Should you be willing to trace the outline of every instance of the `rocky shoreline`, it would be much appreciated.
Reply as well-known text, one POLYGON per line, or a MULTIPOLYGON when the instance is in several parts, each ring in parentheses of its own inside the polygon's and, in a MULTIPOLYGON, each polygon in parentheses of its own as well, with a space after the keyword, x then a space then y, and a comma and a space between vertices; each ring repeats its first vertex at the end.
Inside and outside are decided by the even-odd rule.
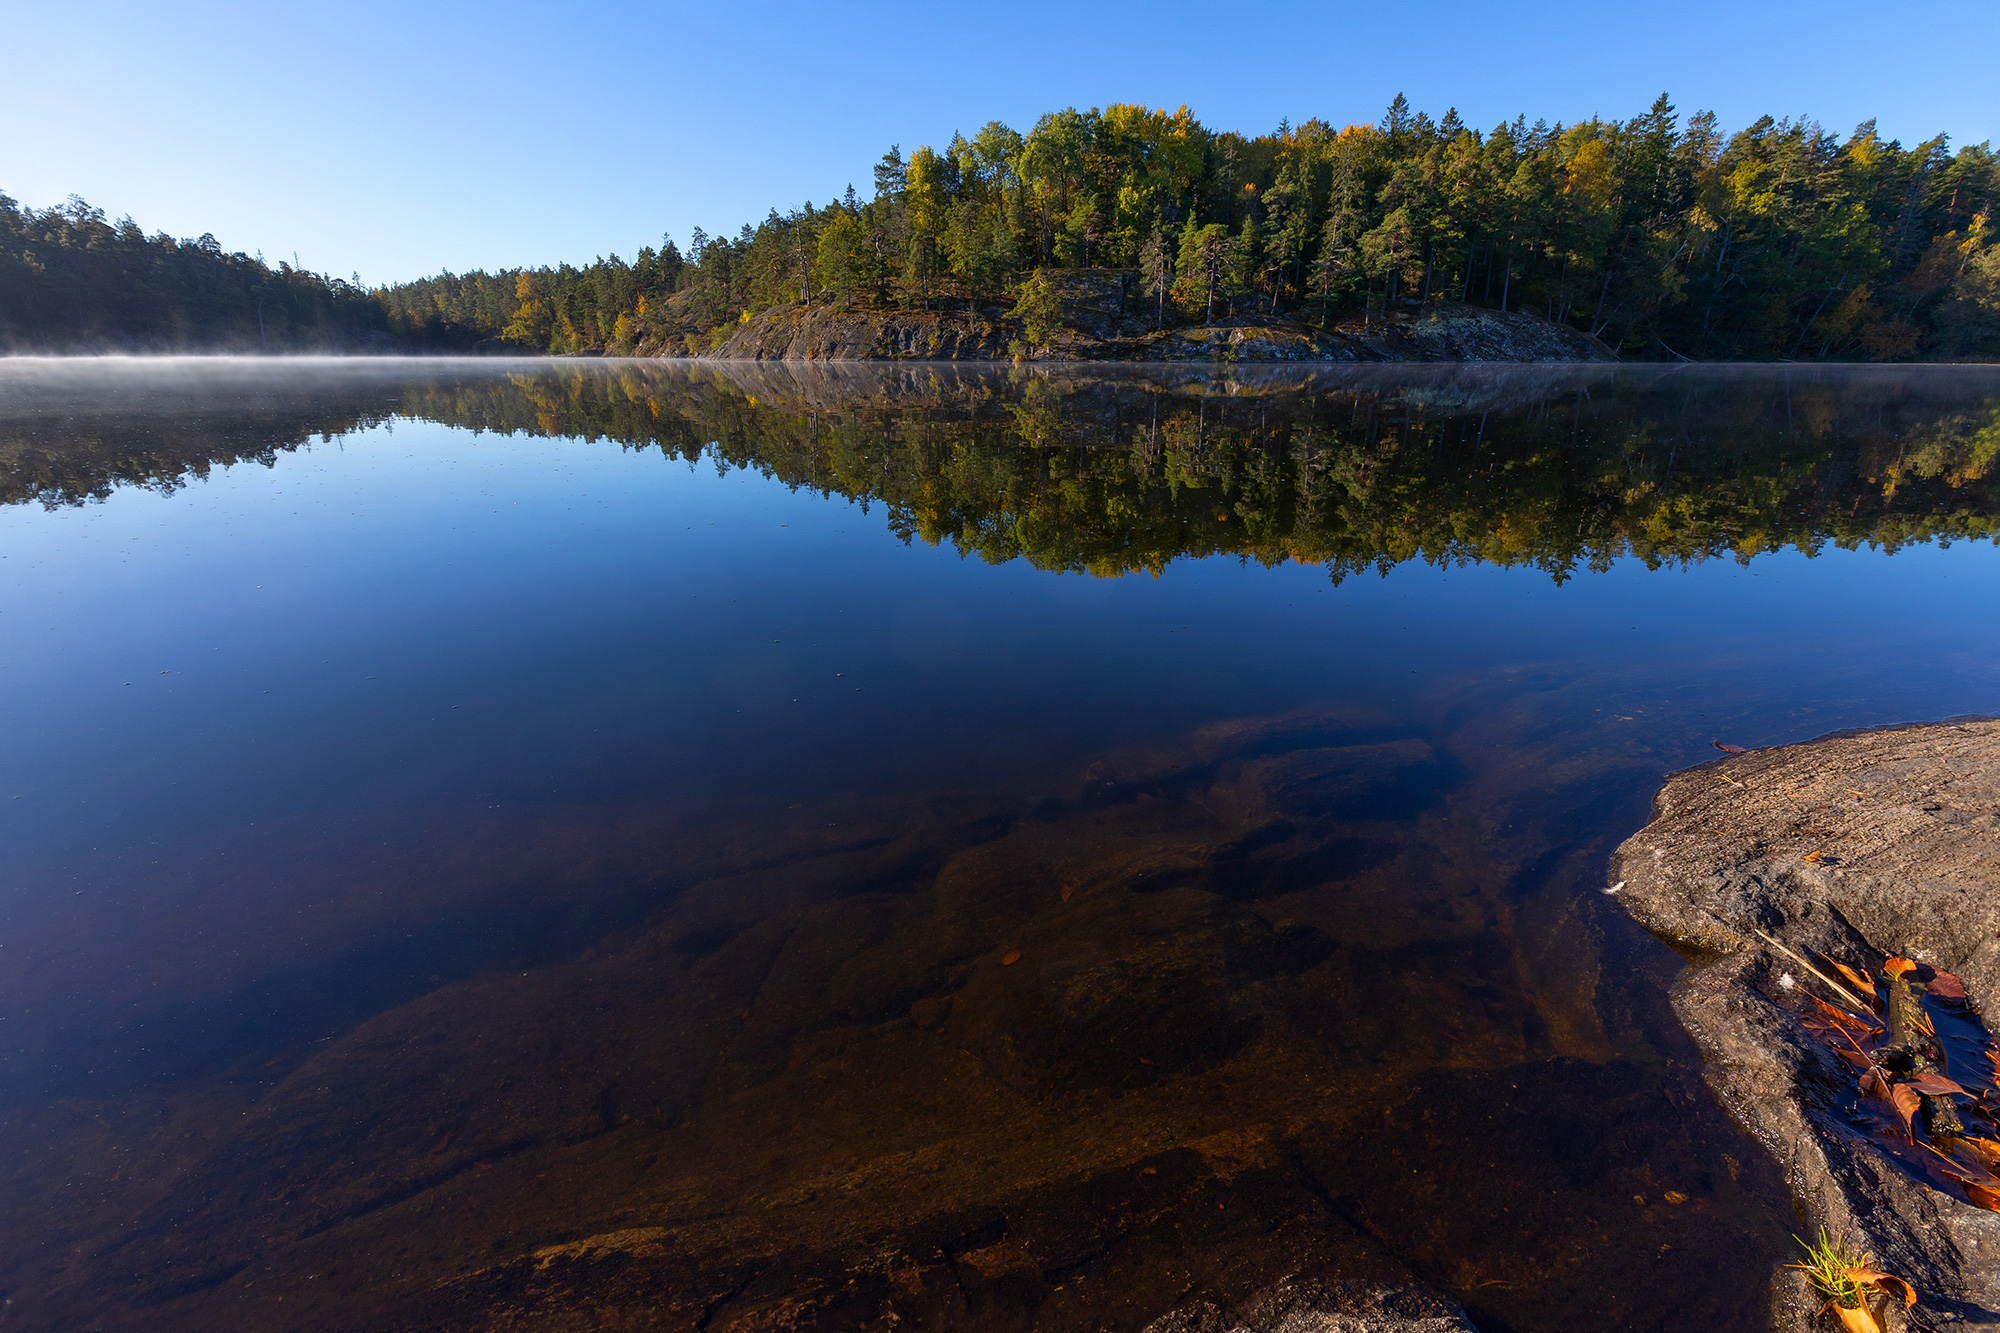
POLYGON ((1268 299, 1244 297, 1209 323, 1190 324, 1170 322, 1137 294, 1136 275, 1109 269, 1063 273, 1057 281, 1062 317, 1052 338, 1032 345, 1005 304, 942 302, 928 308, 888 307, 861 301, 796 301, 767 309, 723 331, 703 332, 691 316, 662 323, 637 345, 637 355, 723 361, 966 361, 1266 363, 1609 362, 1618 359, 1611 348, 1582 331, 1519 310, 1503 311, 1447 302, 1406 303, 1384 315, 1347 312, 1322 325, 1270 310, 1268 299))
MULTIPOLYGON (((1671 775, 1655 800, 1652 822, 1622 845, 1612 859, 1608 889, 1642 925, 1694 956, 1671 994, 1675 1011, 1706 1057, 1705 1077, 1720 1101, 1783 1167, 1806 1237, 1823 1225, 1876 1256, 1876 1266, 1912 1282, 1922 1297, 1916 1317, 1932 1326, 2000 1327, 2000 1216, 1927 1182, 1873 1138, 1856 1095, 1856 1072, 1803 1024, 1826 987, 1801 962, 1815 954, 1854 962, 1874 977, 1893 955, 1960 977, 1972 1006, 1985 1007, 2000 989, 2000 719, 1964 718, 1937 724, 1839 733, 1806 743, 1736 754, 1671 775)), ((1771 1285, 1775 1328, 1824 1328, 1819 1299, 1799 1273, 1780 1269, 1771 1285)), ((1890 1329, 1904 1316, 1883 1309, 1890 1329)))

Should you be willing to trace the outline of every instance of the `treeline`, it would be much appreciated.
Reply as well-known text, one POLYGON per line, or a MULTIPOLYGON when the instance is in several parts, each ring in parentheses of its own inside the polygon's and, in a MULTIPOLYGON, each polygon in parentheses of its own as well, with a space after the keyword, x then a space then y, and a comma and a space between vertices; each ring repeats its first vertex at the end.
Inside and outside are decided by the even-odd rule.
POLYGON ((874 168, 871 194, 777 212, 729 237, 704 235, 585 265, 452 274, 362 292, 351 284, 221 251, 214 241, 149 237, 78 202, 40 213, 0 204, 0 335, 10 347, 76 345, 290 347, 341 345, 387 330, 402 347, 565 354, 696 354, 716 348, 735 325, 773 307, 799 302, 927 307, 960 303, 1017 318, 1028 332, 1056 317, 1045 269, 1123 269, 1157 324, 1272 315, 1326 326, 1446 302, 1532 312, 1603 338, 1631 358, 1894 360, 2000 357, 2000 161, 1987 143, 1952 149, 1943 135, 1906 148, 1865 123, 1844 138, 1808 121, 1765 119, 1727 136, 1708 112, 1682 119, 1663 95, 1642 116, 1559 125, 1517 120, 1484 130, 1414 112, 1400 96, 1378 124, 1338 127, 1317 119, 1255 137, 1207 129, 1189 113, 1123 105, 1046 114, 1025 134, 996 121, 940 147, 892 148, 874 168))
POLYGON ((696 234, 685 256, 670 244, 637 262, 441 279, 386 294, 404 327, 461 325, 533 351, 704 351, 745 317, 787 302, 1022 302, 1036 269, 1100 266, 1132 270, 1160 321, 1206 321, 1221 307, 1280 313, 1315 323, 1443 301, 1534 312, 1605 338, 1628 356, 1701 359, 1911 359, 2000 355, 2000 253, 1993 226, 2000 162, 1986 143, 1952 150, 1943 135, 1911 147, 1882 139, 1871 122, 1843 138, 1811 122, 1765 119, 1727 136, 1708 112, 1682 120, 1664 95, 1642 116, 1555 126, 1518 119, 1486 131, 1412 112, 1400 96, 1377 125, 1336 127, 1317 119, 1255 138, 1207 129, 1189 114, 1126 106, 1046 114, 1025 135, 997 122, 939 148, 891 149, 874 170, 873 195, 778 213, 728 239, 696 234))
POLYGON ((212 234, 181 241, 161 233, 148 236, 129 217, 115 223, 80 199, 37 212, 0 193, 0 352, 233 350, 349 351, 394 345, 386 310, 377 295, 353 283, 280 263, 274 270, 259 257, 224 252, 212 234))

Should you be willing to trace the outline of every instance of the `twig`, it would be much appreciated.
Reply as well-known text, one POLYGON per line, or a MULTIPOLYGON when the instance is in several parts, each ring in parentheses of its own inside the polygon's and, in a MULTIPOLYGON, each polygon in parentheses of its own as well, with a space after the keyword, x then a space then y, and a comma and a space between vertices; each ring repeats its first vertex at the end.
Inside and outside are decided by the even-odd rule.
POLYGON ((1841 984, 1831 979, 1798 954, 1759 928, 1752 927, 1753 931, 1774 948, 1792 959, 1818 979, 1853 1008, 1872 1014, 1872 1009, 1841 984))

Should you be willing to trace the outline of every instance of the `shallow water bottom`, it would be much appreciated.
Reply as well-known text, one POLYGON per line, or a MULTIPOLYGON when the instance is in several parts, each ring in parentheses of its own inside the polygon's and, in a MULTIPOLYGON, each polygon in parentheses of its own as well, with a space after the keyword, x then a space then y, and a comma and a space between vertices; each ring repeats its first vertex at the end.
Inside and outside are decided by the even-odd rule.
MULTIPOLYGON (((640 901, 587 947, 438 984, 327 1041, 298 1043, 158 1092, 88 1093, 12 1118, 6 1138, 43 1145, 7 1192, 47 1200, 29 1313, 92 1309, 94 1327, 827 1327, 1134 1328, 1188 1300, 1228 1303, 1295 1272, 1434 1284, 1464 1301, 1485 1330, 1759 1324, 1754 1300, 1785 1235, 1777 1172, 1720 1117, 1661 998, 1676 960, 1629 925, 1592 882, 1613 832, 1641 817, 1651 755, 1544 725, 1597 682, 1542 683, 1506 697, 1471 688, 1441 731, 1348 705, 1237 721, 1094 759, 1035 796, 866 797, 690 828, 634 810, 546 811, 507 841, 615 847, 640 901), (1679 1284, 1671 1310, 1653 1303, 1655 1275, 1679 1284)), ((466 871, 490 893, 506 876, 490 861, 466 871)), ((529 907, 495 895, 481 905, 498 918, 529 907)))

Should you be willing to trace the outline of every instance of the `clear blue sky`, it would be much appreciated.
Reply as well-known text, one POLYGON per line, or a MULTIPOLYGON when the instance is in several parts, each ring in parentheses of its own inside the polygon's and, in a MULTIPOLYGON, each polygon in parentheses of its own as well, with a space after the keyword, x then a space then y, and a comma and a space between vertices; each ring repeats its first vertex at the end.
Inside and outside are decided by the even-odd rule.
POLYGON ((1189 106, 1210 127, 1261 132, 1288 118, 1373 122, 1398 90, 1435 115, 1455 104, 1469 123, 1634 115, 1665 89, 1683 112, 1713 108, 1731 130, 1765 113, 1811 116, 1843 133, 1866 117, 1908 143, 1943 130, 1959 144, 2000 137, 2000 3, 1567 3, 992 3, 526 4, 167 4, 33 5, 16 0, 0 52, 0 190, 39 208, 77 192, 110 213, 183 236, 212 231, 224 245, 378 283, 450 269, 585 260, 705 229, 726 233, 778 206, 869 188, 870 166, 889 144, 938 143, 996 117, 1025 130, 1042 110, 1119 101, 1189 106))

